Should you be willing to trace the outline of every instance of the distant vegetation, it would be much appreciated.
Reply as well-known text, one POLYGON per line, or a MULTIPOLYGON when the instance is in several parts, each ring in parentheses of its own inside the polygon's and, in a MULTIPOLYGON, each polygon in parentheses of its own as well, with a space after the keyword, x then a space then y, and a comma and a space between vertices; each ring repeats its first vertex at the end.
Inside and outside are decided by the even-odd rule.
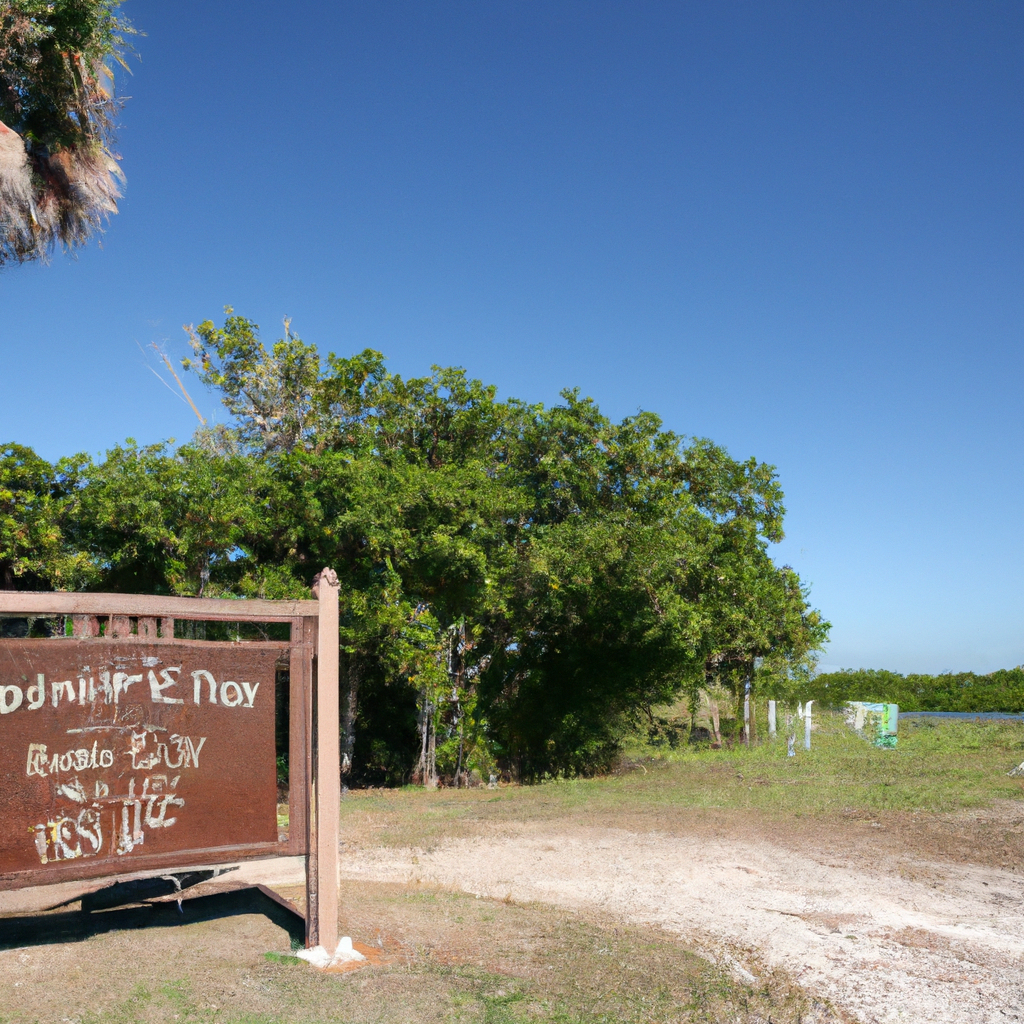
MULTIPOLYGON (((851 730, 838 712, 817 715, 811 751, 798 744, 796 757, 788 757, 784 736, 749 747, 739 744, 719 750, 685 744, 675 750, 641 744, 632 747, 613 776, 548 783, 536 789, 509 786, 468 800, 450 795, 429 796, 413 791, 365 794, 342 803, 343 829, 354 832, 372 829, 373 842, 389 846, 435 848, 450 840, 476 834, 483 823, 501 828, 525 822, 553 822, 683 834, 693 827, 690 811, 738 812, 794 818, 890 811, 952 812, 968 807, 984 807, 996 800, 1024 800, 1024 780, 1006 774, 1024 758, 1024 725, 1017 722, 984 722, 913 719, 901 725, 897 749, 878 749, 851 730)), ((994 844, 1001 857, 1003 842, 994 844)))
POLYGON ((325 358, 289 331, 269 350, 251 322, 230 312, 223 329, 207 321, 191 332, 195 357, 185 365, 221 397, 231 417, 228 426, 204 427, 184 446, 124 444, 98 462, 79 454, 52 464, 18 444, 0 447, 0 587, 273 598, 307 596, 314 574, 327 565, 340 574, 344 768, 350 783, 467 782, 493 773, 524 780, 605 770, 640 721, 653 722, 652 708, 681 700, 736 711, 748 683, 760 697, 790 695, 801 682, 829 631, 793 569, 773 563, 768 544, 782 539, 783 497, 773 467, 753 460, 737 461, 710 440, 676 436, 647 411, 612 423, 591 400, 569 390, 552 407, 496 398, 496 391, 456 369, 435 367, 429 377, 405 379, 389 372, 378 352, 325 358))
POLYGON ((1024 712, 1024 666, 981 675, 969 672, 934 675, 917 674, 903 675, 883 670, 851 669, 817 675, 806 687, 805 694, 828 706, 838 706, 848 701, 883 701, 897 703, 902 711, 997 712, 1024 712))

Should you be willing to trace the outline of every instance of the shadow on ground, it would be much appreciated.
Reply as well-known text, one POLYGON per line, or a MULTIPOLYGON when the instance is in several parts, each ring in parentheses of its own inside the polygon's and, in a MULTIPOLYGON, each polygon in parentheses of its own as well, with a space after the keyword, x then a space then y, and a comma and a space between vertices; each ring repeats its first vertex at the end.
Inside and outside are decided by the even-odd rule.
POLYGON ((150 928, 169 928, 242 915, 261 914, 289 933, 293 947, 301 947, 304 939, 304 923, 302 918, 260 887, 247 887, 226 892, 97 912, 84 910, 0 918, 0 950, 85 940, 96 935, 112 932, 150 928))

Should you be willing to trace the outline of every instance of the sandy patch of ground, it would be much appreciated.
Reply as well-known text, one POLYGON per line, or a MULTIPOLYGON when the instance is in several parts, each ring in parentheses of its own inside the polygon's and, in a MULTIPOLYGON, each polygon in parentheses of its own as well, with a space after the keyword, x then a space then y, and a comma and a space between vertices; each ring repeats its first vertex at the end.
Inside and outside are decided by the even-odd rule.
POLYGON ((540 901, 568 908, 594 908, 630 923, 657 924, 681 936, 693 949, 730 964, 741 974, 757 974, 760 964, 786 969, 806 986, 866 1023, 929 1022, 948 1024, 1024 1021, 1024 878, 998 867, 958 864, 909 855, 901 858, 898 872, 888 857, 881 863, 833 856, 831 836, 800 851, 762 837, 685 836, 602 827, 559 828, 535 823, 498 836, 452 839, 430 851, 363 846, 346 846, 342 869, 344 878, 439 885, 498 899, 540 901))
MULTIPOLYGON (((370 964, 345 975, 316 971, 287 954, 297 935, 293 917, 249 888, 228 893, 222 880, 195 886, 183 900, 84 914, 73 910, 0 920, 0 991, 0 1020, 8 1024, 162 1024, 272 1021, 293 1024, 519 1024, 540 1020, 629 1021, 640 1024, 729 1020, 730 1024, 848 1024, 849 1018, 809 996, 783 972, 771 972, 755 989, 732 982, 668 933, 655 927, 631 926, 597 912, 579 913, 539 902, 524 904, 478 898, 449 888, 361 881, 341 882, 341 920, 346 931, 362 938, 370 964), (17 942, 9 929, 21 929, 17 942)), ((279 895, 303 904, 302 861, 244 865, 243 871, 274 885, 279 895)), ((34 890, 40 907, 52 904, 54 892, 34 890)))
MULTIPOLYGON (((890 815, 879 821, 867 815, 773 819, 735 813, 663 815, 654 831, 649 814, 606 820, 460 820, 462 831, 425 848, 388 846, 380 812, 346 820, 342 870, 351 894, 342 924, 365 939, 382 920, 365 882, 438 887, 510 902, 543 904, 637 925, 657 925, 748 981, 770 969, 795 977, 806 990, 866 1024, 1024 1021, 1024 875, 1020 871, 1021 809, 1017 803, 943 816, 890 815)), ((224 886, 261 882, 302 902, 303 858, 248 862, 223 877, 224 886)), ((26 913, 70 899, 98 883, 73 884, 0 893, 0 914, 26 913)), ((66 954, 56 945, 49 950, 1 953, 0 959, 21 970, 66 954)), ((196 999, 196 1006, 228 1001, 243 983, 229 973, 196 999)), ((467 932, 463 960, 491 935, 467 932)), ((461 949, 456 938, 469 925, 452 925, 441 944, 461 949)), ((221 889, 217 882, 190 890, 194 897, 221 889)), ((158 941, 168 954, 177 939, 166 933, 158 941)), ((91 957, 101 944, 137 941, 96 937, 91 957)), ((404 919, 395 918, 390 930, 401 933, 404 919)), ((438 931, 434 920, 423 934, 438 931)))

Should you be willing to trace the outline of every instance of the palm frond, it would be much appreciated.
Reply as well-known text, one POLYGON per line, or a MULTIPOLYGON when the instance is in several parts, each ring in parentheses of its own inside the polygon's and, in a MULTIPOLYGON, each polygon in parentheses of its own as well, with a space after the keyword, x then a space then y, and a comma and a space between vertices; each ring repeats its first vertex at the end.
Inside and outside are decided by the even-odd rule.
POLYGON ((117 12, 120 0, 0 0, 0 263, 46 258, 57 248, 73 249, 83 244, 116 211, 124 177, 113 149, 115 120, 121 101, 114 97, 112 63, 127 69, 126 56, 132 51, 125 37, 136 32, 117 12))

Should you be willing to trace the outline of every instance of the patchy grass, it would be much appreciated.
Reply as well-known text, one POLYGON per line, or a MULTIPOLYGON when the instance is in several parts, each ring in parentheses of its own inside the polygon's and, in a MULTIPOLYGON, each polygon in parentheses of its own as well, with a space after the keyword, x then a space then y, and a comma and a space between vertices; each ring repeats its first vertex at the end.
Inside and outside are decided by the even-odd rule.
POLYGON ((459 1022, 514 1024, 543 1021, 571 1024, 679 1022, 683 1024, 842 1021, 828 1005, 816 1004, 784 975, 763 971, 753 959, 746 963, 760 978, 752 985, 742 984, 659 930, 625 927, 595 916, 571 914, 543 906, 479 899, 461 893, 349 882, 342 887, 343 917, 346 931, 383 947, 390 962, 341 975, 320 973, 287 955, 288 934, 257 915, 228 922, 214 921, 167 929, 96 936, 81 943, 0 952, 0 1022, 11 1024, 62 1021, 66 1024, 161 1024, 173 1022, 256 1024, 459 1022))
MULTIPOLYGON (((788 976, 765 969, 753 952, 730 951, 758 980, 748 985, 689 951, 674 937, 657 929, 625 927, 603 917, 419 887, 346 882, 341 889, 344 932, 384 950, 386 962, 343 975, 321 974, 290 957, 288 933, 258 914, 142 931, 96 934, 80 942, 0 950, 0 1024, 207 1024, 267 1024, 448 1022, 594 1024, 821 1022, 843 1019, 828 1006, 816 1004, 788 976)), ((557 831, 588 824, 658 832, 701 830, 745 837, 760 828, 823 848, 833 843, 871 859, 884 850, 926 849, 928 853, 1013 867, 1024 861, 1024 780, 1007 778, 1007 770, 1024 760, 1024 725, 930 721, 901 723, 900 746, 879 751, 823 715, 811 750, 787 759, 784 741, 722 751, 636 749, 617 776, 494 790, 351 792, 342 803, 342 832, 346 843, 430 848, 446 838, 551 826, 557 831)))
POLYGON ((447 838, 476 834, 483 827, 517 826, 556 819, 567 824, 601 824, 645 830, 670 830, 692 821, 694 812, 731 813, 742 810, 762 821, 839 815, 942 814, 991 806, 995 801, 1024 801, 1024 779, 1007 777, 1007 771, 1024 759, 1024 724, 906 720, 900 724, 899 747, 889 750, 875 748, 846 728, 838 715, 820 715, 817 720, 810 752, 798 747, 797 756, 789 758, 782 738, 752 748, 659 750, 635 748, 617 775, 595 779, 553 781, 529 787, 426 792, 416 789, 351 792, 342 803, 342 834, 384 845, 430 847, 447 838))

